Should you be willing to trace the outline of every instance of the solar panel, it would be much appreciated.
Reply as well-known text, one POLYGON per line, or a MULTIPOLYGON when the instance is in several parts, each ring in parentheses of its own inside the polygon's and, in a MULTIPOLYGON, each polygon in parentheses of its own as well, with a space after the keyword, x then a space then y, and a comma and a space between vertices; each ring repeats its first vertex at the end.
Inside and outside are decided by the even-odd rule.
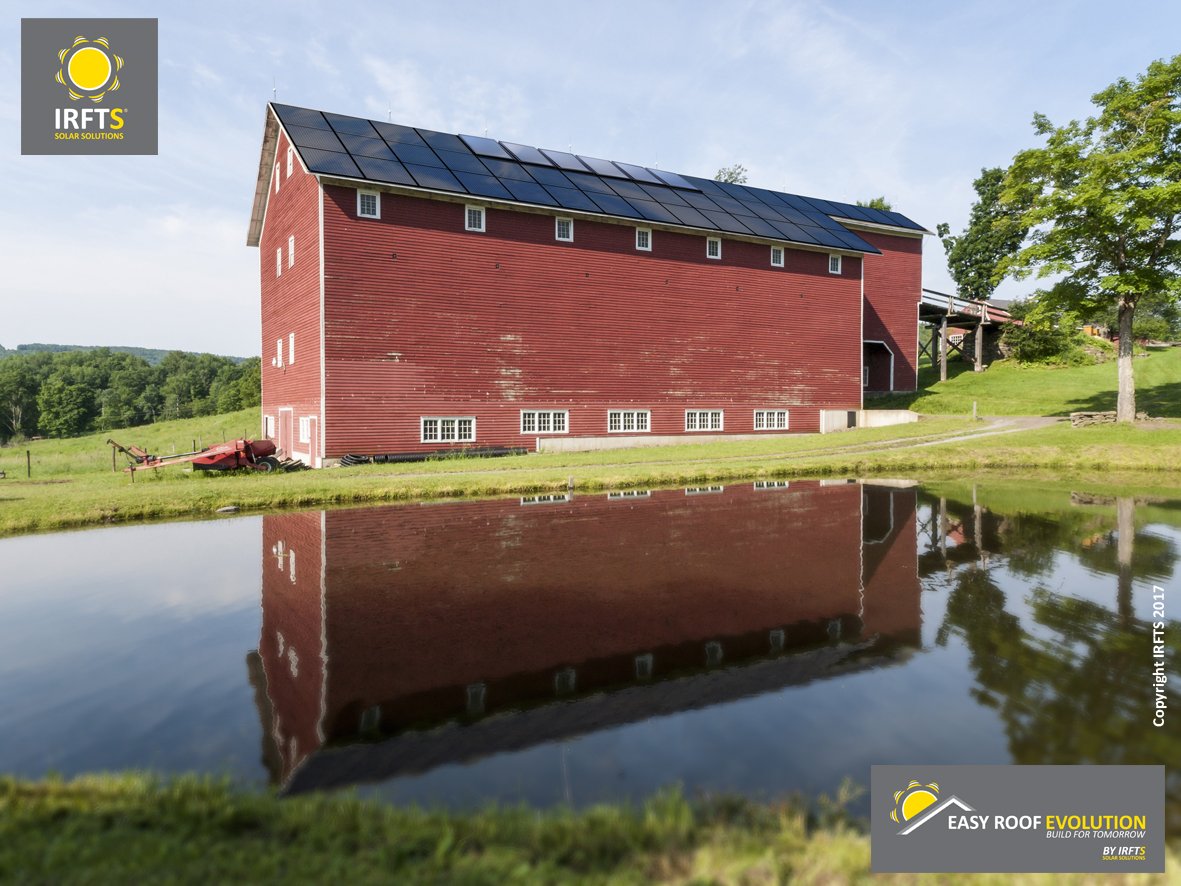
POLYGON ((324 112, 324 117, 331 125, 334 130, 339 133, 350 133, 370 137, 375 137, 375 131, 372 125, 368 120, 324 112))
POLYGON ((731 214, 746 215, 754 215, 753 211, 742 203, 724 192, 711 195, 711 199, 723 210, 731 214))
POLYGON ((662 186, 641 186, 644 191, 655 201, 666 205, 672 205, 687 206, 686 201, 679 196, 675 191, 670 188, 662 186))
POLYGON ((578 155, 578 159, 593 172, 599 175, 614 178, 626 179, 628 177, 610 161, 587 157, 583 155, 578 155))
POLYGON ((421 187, 441 190, 454 191, 461 193, 466 193, 466 189, 450 172, 443 168, 406 163, 406 167, 421 187))
POLYGON ((417 183, 402 164, 395 160, 385 160, 364 156, 357 156, 353 158, 359 166, 365 177, 374 181, 404 185, 414 187, 417 183))
POLYGON ((418 133, 431 148, 437 151, 454 151, 468 154, 469 150, 457 135, 422 129, 417 129, 418 133))
POLYGON ((393 149, 398 159, 407 164, 411 164, 427 166, 444 167, 443 163, 433 151, 424 145, 404 144, 394 144, 393 149))
POLYGON ((345 149, 340 140, 332 130, 312 128, 295 125, 285 127, 292 142, 301 148, 305 147, 314 149, 343 152, 345 149))
POLYGON ((629 200, 651 200, 650 195, 646 192, 637 184, 633 182, 625 180, 613 180, 608 183, 617 194, 629 200))
POLYGON ((542 166, 553 166, 552 162, 539 150, 536 148, 509 142, 501 142, 502 146, 512 154, 519 161, 542 166))
POLYGON ((514 199, 512 193, 505 188, 498 179, 490 175, 456 171, 455 176, 467 189, 470 193, 480 196, 510 200, 514 199))
POLYGON ((667 208, 651 200, 634 199, 629 201, 640 213, 646 220, 675 224, 679 224, 679 219, 667 208))
POLYGON ((534 182, 530 182, 508 179, 501 182, 512 192, 515 198, 524 202, 546 205, 558 205, 557 201, 540 185, 534 182))
POLYGON ((615 165, 624 171, 628 176, 637 181, 652 184, 663 184, 660 180, 647 169, 641 166, 615 161, 615 165))
POLYGON ((508 160, 514 159, 497 141, 486 137, 462 135, 458 137, 475 153, 482 156, 508 160))
POLYGON ((284 126, 297 125, 325 129, 332 129, 320 111, 279 104, 274 104, 273 106, 284 126))
POLYGON ((359 178, 362 177, 360 170, 348 154, 322 150, 308 147, 301 147, 300 152, 306 165, 311 171, 325 174, 333 174, 359 178))
POLYGON ((708 210, 715 211, 719 209, 718 205, 703 193, 692 191, 687 192, 680 192, 680 196, 690 205, 699 210, 708 210))
POLYGON ((717 226, 721 230, 737 233, 747 234, 751 233, 750 229, 736 218, 728 213, 720 211, 701 210, 702 214, 717 226))
POLYGON ((374 121, 372 125, 385 140, 391 145, 403 144, 424 146, 425 142, 413 128, 390 123, 374 121))
POLYGON ((846 229, 842 231, 831 231, 832 236, 836 237, 847 247, 861 251, 867 251, 871 250, 875 251, 872 246, 856 234, 846 229))
POLYGON ((532 166, 527 170, 534 179, 548 188, 549 186, 562 187, 573 187, 572 182, 561 172, 553 168, 532 166))
POLYGON ((710 228, 718 227, 700 212, 687 205, 671 205, 665 204, 665 208, 674 214, 682 224, 695 227, 710 228))
POLYGON ((652 173, 667 184, 674 187, 689 190, 699 190, 683 177, 677 174, 658 169, 650 169, 652 173))
POLYGON ((590 212, 598 212, 599 208, 592 198, 581 191, 573 188, 557 187, 547 187, 548 191, 558 202, 562 207, 573 210, 578 210, 590 212))
POLYGON ((816 243, 817 241, 807 233, 807 231, 802 227, 786 221, 772 222, 773 227, 777 229, 786 239, 798 242, 809 243, 816 243))
POLYGON ((618 195, 602 193, 594 193, 591 197, 605 213, 624 217, 637 218, 642 217, 638 210, 618 195))
POLYGON ((588 174, 571 172, 567 172, 566 175, 569 180, 580 189, 587 193, 615 194, 606 182, 596 176, 588 174))
POLYGON ((339 137, 350 154, 356 157, 363 156, 394 161, 395 156, 384 140, 377 138, 369 138, 342 132, 339 137))
POLYGON ((586 172, 586 168, 581 162, 575 154, 548 149, 542 149, 542 153, 557 166, 565 170, 581 172, 586 172))
POLYGON ((773 239, 778 239, 781 235, 779 231, 769 222, 761 217, 753 216, 744 216, 740 221, 756 235, 773 239))
POLYGON ((460 171, 486 175, 488 171, 485 165, 469 151, 457 152, 439 149, 436 153, 446 167, 454 172, 460 171))
POLYGON ((488 158, 483 161, 489 172, 503 181, 508 179, 532 182, 532 178, 522 165, 512 161, 504 161, 488 158))

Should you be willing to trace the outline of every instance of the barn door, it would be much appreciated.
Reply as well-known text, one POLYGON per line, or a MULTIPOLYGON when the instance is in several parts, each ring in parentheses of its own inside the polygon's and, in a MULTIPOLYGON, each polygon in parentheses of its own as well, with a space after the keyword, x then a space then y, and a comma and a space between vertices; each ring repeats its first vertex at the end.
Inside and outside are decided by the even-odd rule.
POLYGON ((319 465, 318 458, 319 451, 318 434, 318 418, 312 415, 309 419, 310 432, 309 435, 309 466, 316 467, 319 465))
POLYGON ((290 408, 281 408, 279 411, 279 422, 278 437, 276 442, 280 453, 285 457, 291 457, 293 438, 293 410, 290 408))

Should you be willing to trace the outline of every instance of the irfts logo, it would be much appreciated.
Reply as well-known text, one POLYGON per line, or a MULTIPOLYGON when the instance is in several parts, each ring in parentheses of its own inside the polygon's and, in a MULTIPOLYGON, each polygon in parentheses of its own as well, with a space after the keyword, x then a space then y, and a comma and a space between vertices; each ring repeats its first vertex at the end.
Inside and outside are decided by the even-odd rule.
POLYGON ((954 795, 940 802, 939 797, 939 785, 935 782, 924 784, 912 778, 906 787, 893 793, 894 805, 889 816, 893 822, 906 825, 897 833, 907 835, 922 826, 948 807, 956 806, 967 812, 974 812, 973 808, 954 795))
POLYGON ((120 87, 118 72, 124 67, 124 59, 110 51, 110 42, 105 36, 93 40, 78 35, 71 45, 58 52, 60 67, 55 78, 56 82, 66 87, 72 101, 87 98, 94 102, 100 102, 108 92, 117 91, 120 87))

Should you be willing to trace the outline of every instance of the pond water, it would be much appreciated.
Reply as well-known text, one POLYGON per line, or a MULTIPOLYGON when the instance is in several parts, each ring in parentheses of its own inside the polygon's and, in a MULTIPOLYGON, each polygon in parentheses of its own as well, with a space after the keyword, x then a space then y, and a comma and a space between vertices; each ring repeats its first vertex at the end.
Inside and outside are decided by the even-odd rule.
POLYGON ((736 792, 759 798, 834 791, 846 776, 867 785, 873 763, 1167 763, 1171 833, 1181 810, 1181 697, 1176 694, 1181 598, 1173 576, 1181 546, 1181 502, 1032 493, 993 486, 974 503, 904 484, 792 481, 631 492, 303 512, 21 537, 0 541, 0 771, 31 777, 128 768, 220 774, 293 793, 353 786, 391 801, 462 807, 521 801, 536 805, 639 799, 672 782, 694 792, 736 792), (1152 728, 1151 631, 1154 585, 1167 594, 1171 718, 1166 729, 1152 728))

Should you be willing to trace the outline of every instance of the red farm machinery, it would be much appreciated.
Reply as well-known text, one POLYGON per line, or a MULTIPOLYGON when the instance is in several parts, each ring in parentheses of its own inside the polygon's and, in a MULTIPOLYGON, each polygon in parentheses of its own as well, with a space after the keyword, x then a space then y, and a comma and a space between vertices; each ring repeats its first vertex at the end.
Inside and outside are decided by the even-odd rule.
POLYGON ((124 470, 134 475, 136 471, 190 463, 196 471, 225 471, 247 468, 263 472, 277 471, 284 466, 276 454, 276 445, 270 440, 257 440, 239 439, 225 442, 191 452, 168 455, 154 455, 135 445, 125 447, 110 438, 107 443, 113 447, 113 455, 116 450, 126 455, 132 461, 124 470))

